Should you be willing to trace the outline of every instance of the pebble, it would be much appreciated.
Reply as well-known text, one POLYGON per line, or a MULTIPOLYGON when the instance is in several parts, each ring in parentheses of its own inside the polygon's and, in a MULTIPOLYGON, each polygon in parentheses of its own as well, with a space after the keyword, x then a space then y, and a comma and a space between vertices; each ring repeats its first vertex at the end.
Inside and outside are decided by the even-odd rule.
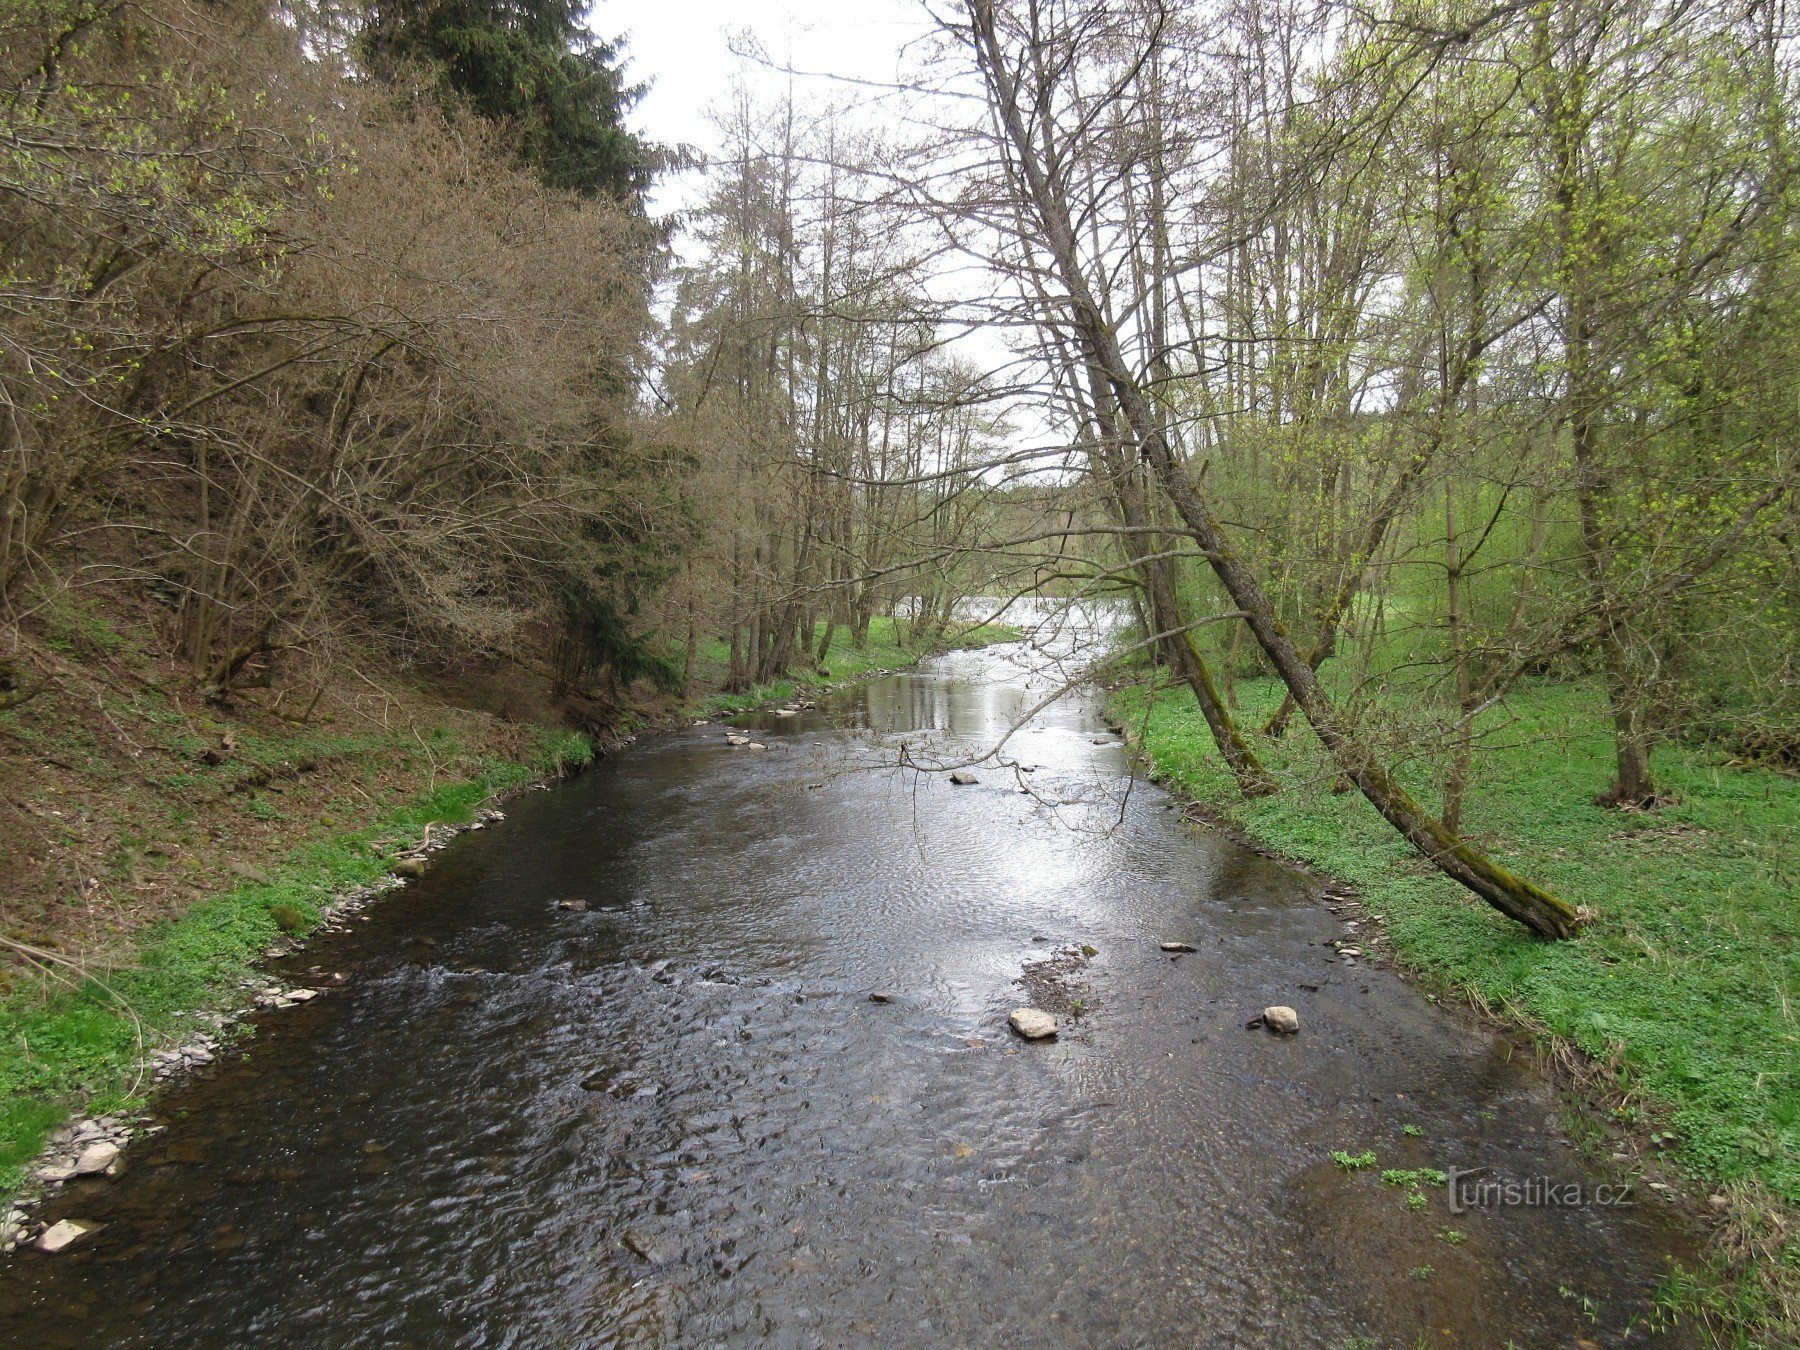
POLYGON ((1034 1008, 1019 1008, 1010 1013, 1009 1024, 1013 1031, 1028 1040, 1036 1040, 1056 1036, 1058 1029, 1057 1019, 1049 1013, 1034 1008))
POLYGON ((975 774, 966 770, 958 770, 950 773, 950 782, 955 785, 964 786, 978 784, 979 780, 975 774))
POLYGON ((1284 1005, 1276 1005, 1264 1009, 1262 1015, 1262 1025, 1270 1030, 1279 1034, 1295 1034, 1299 1028, 1299 1020, 1295 1010, 1284 1005))
POLYGON ((1164 941, 1160 945, 1162 951, 1166 952, 1189 953, 1197 952, 1197 947, 1192 944, 1181 941, 1164 941))

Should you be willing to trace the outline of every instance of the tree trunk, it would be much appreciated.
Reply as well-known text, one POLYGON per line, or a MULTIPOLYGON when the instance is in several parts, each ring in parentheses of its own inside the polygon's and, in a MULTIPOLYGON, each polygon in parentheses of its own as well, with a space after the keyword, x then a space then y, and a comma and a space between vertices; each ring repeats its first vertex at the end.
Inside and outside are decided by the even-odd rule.
MULTIPOLYGON (((1036 214, 1049 255, 1067 295, 1069 313, 1095 377, 1110 383, 1138 448, 1222 584, 1341 772, 1397 831, 1444 873, 1504 913, 1540 933, 1557 938, 1573 936, 1580 920, 1572 907, 1532 883, 1509 872, 1468 845, 1426 812, 1338 720, 1337 710, 1253 574, 1238 555, 1210 505, 1179 464, 1096 301, 1079 260, 1071 212, 1045 168, 1036 138, 1028 126, 997 30, 992 0, 968 0, 972 39, 999 118, 1014 152, 1010 165, 1026 209, 1036 214)), ((1055 81, 1050 71, 1037 71, 1046 88, 1055 81)))

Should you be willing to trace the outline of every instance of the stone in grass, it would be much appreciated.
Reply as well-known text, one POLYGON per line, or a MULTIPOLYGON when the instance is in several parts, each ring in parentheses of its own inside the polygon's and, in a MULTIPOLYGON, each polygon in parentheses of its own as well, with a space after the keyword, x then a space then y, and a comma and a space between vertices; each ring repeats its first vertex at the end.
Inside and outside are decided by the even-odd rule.
POLYGON ((1198 949, 1192 944, 1181 941, 1164 941, 1160 945, 1163 952, 1180 953, 1195 953, 1198 949))
POLYGON ((1034 1008, 1019 1008, 1010 1013, 1009 1024, 1012 1030, 1027 1040, 1037 1040, 1056 1036, 1058 1029, 1058 1021, 1052 1014, 1034 1008))
POLYGON ((84 1149, 75 1163, 75 1173, 79 1176, 88 1176, 104 1173, 120 1157, 120 1150, 116 1145, 109 1142, 96 1142, 84 1149))
POLYGON ((964 786, 978 784, 979 780, 975 774, 966 770, 958 770, 950 773, 950 782, 955 785, 964 786))
POLYGON ((64 1219, 48 1227, 38 1238, 35 1244, 38 1250, 48 1253, 59 1253, 99 1229, 99 1224, 87 1220, 64 1219))
POLYGON ((1262 1025, 1269 1030, 1278 1034, 1295 1034, 1299 1028, 1299 1019, 1294 1009, 1284 1005, 1276 1005, 1264 1009, 1261 1017, 1262 1025))

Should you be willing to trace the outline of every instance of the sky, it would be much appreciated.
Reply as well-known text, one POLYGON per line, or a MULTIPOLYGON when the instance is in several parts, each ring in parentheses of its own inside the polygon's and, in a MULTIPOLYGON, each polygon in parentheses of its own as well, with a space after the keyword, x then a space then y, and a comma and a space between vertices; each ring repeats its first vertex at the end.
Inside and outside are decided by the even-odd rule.
MULTIPOLYGON (((733 53, 747 35, 772 61, 798 70, 875 81, 893 81, 906 44, 930 33, 930 21, 919 0, 597 0, 589 25, 603 37, 626 37, 629 78, 650 88, 632 116, 633 129, 656 142, 688 144, 706 152, 717 147, 707 112, 724 97, 735 75, 772 98, 780 94, 789 76, 733 53)), ((654 215, 680 208, 693 201, 694 183, 677 176, 660 184, 649 204, 654 215)), ((799 80, 798 92, 828 96, 835 90, 829 80, 799 80)), ((877 118, 879 100, 872 95, 866 105, 877 118)))

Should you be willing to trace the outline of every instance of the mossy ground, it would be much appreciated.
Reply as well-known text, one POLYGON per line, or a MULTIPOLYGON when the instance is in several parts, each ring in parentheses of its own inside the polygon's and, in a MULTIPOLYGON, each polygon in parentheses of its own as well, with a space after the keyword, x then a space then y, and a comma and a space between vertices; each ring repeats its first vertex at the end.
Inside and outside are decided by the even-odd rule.
MULTIPOLYGON (((1541 682, 1522 687, 1493 718, 1465 809, 1465 829, 1504 864, 1599 916, 1571 942, 1540 941, 1431 870, 1356 793, 1337 793, 1321 747, 1303 727, 1259 748, 1284 785, 1278 796, 1240 800, 1190 695, 1175 690, 1119 689, 1111 710, 1140 743, 1162 782, 1184 795, 1220 808, 1259 843, 1355 884, 1369 910, 1382 914, 1398 958, 1408 969, 1469 994, 1503 1018, 1580 1051, 1609 1078, 1611 1107, 1621 1127, 1654 1134, 1675 1162, 1701 1182, 1793 1207, 1800 1197, 1800 780, 1734 764, 1706 746, 1665 745, 1654 756, 1655 775, 1675 800, 1652 812, 1621 812, 1594 804, 1611 777, 1611 745, 1600 697, 1585 684, 1541 682)), ((1240 683, 1240 724, 1259 726, 1280 698, 1273 681, 1240 683)), ((1786 1239, 1767 1257, 1800 1268, 1800 1245, 1786 1239)), ((1432 802, 1436 785, 1420 776, 1407 785, 1432 802)))

